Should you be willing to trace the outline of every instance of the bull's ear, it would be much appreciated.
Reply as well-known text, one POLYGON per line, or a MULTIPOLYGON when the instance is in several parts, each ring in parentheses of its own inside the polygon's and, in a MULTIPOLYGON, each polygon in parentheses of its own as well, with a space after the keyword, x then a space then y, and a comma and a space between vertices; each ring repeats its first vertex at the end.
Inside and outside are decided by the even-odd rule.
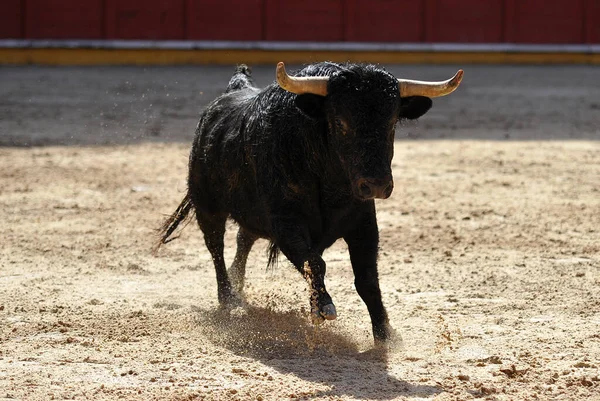
POLYGON ((409 119, 416 119, 420 117, 426 113, 432 106, 432 101, 430 98, 421 96, 412 96, 410 97, 401 98, 401 105, 399 115, 400 118, 409 119))
POLYGON ((321 119, 325 117, 324 106, 324 97, 322 96, 311 94, 296 95, 295 102, 296 106, 300 109, 303 114, 312 119, 321 119))

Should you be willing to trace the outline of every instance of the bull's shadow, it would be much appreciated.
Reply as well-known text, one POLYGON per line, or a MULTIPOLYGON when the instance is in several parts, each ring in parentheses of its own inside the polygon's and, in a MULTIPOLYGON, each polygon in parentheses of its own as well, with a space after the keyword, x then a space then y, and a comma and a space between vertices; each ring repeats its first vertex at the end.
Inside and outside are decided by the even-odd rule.
POLYGON ((360 352, 358 343, 347 334, 337 332, 335 327, 330 329, 325 325, 316 329, 301 312, 285 311, 275 311, 269 308, 252 306, 247 305, 243 310, 229 312, 221 310, 198 310, 196 323, 211 342, 238 355, 255 359, 285 374, 291 373, 304 380, 327 385, 331 389, 315 394, 310 397, 347 396, 358 399, 393 399, 400 396, 409 397, 426 397, 441 393, 441 387, 413 384, 388 375, 388 352, 384 350, 372 350, 365 352, 360 352))

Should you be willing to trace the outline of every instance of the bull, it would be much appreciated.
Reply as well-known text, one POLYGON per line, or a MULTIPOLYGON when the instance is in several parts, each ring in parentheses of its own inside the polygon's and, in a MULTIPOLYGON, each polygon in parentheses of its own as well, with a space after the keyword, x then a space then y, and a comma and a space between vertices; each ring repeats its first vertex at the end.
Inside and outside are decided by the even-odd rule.
POLYGON ((449 94, 457 88, 462 78, 462 69, 448 81, 428 82, 399 79, 378 66, 322 62, 306 66, 294 76, 288 75, 282 62, 276 66, 276 81, 262 90, 256 87, 247 66, 238 66, 224 93, 208 105, 200 117, 190 154, 187 193, 173 214, 167 218, 160 230, 156 248, 169 241, 177 226, 194 213, 215 266, 219 304, 228 307, 239 305, 248 254, 258 237, 270 240, 269 263, 273 263, 281 251, 309 283, 311 318, 316 323, 337 318, 336 308, 325 286, 326 264, 322 257, 323 251, 341 237, 347 243, 356 289, 369 311, 375 344, 385 343, 393 334, 380 292, 377 266, 379 237, 374 199, 386 199, 392 194, 393 186, 391 166, 395 128, 399 120, 419 118, 432 107, 432 98, 449 94), (229 217, 239 226, 236 255, 228 271, 223 255, 225 226, 229 217))

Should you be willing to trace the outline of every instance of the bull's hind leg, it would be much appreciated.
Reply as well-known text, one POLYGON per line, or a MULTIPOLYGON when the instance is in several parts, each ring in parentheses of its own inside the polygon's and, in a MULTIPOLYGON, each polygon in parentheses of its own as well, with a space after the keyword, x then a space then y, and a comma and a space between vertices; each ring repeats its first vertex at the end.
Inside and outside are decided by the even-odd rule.
POLYGON ((257 238, 257 237, 240 226, 237 236, 237 251, 233 262, 229 270, 229 278, 230 278, 234 289, 238 292, 242 292, 244 285, 245 271, 247 259, 253 245, 257 238))
POLYGON ((226 268, 223 254, 224 250, 224 242, 225 226, 227 215, 218 214, 214 215, 204 214, 196 209, 196 216, 199 225, 204 234, 205 243, 212 257, 216 273, 218 296, 219 303, 224 306, 234 306, 239 303, 239 299, 232 289, 232 285, 229 279, 226 268))

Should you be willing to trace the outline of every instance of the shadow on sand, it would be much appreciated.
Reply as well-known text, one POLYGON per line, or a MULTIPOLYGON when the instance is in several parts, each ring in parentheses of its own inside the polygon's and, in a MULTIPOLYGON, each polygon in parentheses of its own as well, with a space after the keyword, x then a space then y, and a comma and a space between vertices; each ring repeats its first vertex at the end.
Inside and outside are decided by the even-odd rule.
POLYGON ((316 328, 299 312, 287 311, 283 312, 257 306, 247 306, 230 312, 222 310, 198 310, 196 323, 211 342, 218 346, 228 349, 237 355, 255 359, 285 374, 292 374, 304 380, 327 385, 329 389, 311 396, 325 397, 329 396, 338 397, 347 396, 358 399, 393 399, 400 396, 409 397, 428 397, 442 392, 441 387, 413 384, 396 378, 388 373, 391 351, 384 349, 373 349, 363 352, 359 350, 360 344, 351 335, 337 332, 325 326, 316 328))

